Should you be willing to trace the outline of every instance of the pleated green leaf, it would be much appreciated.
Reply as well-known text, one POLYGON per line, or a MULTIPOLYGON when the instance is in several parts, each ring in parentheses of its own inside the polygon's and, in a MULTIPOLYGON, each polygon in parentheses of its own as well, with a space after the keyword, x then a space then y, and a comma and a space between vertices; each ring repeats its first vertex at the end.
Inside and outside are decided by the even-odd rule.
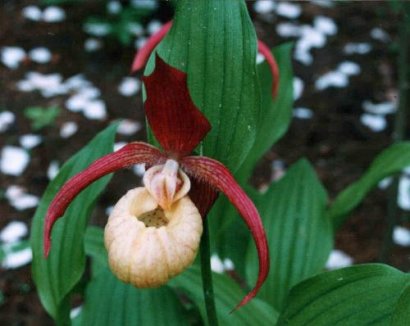
POLYGON ((132 326, 136 325, 141 326, 179 326, 187 325, 185 313, 179 300, 173 291, 167 287, 163 287, 156 289, 138 289, 128 284, 121 282, 113 275, 109 269, 101 267, 101 271, 97 275, 90 283, 86 291, 85 302, 78 320, 75 324, 86 326, 111 326, 115 325, 128 326, 132 326))
MULTIPOLYGON (((272 51, 279 66, 280 72, 280 81, 277 98, 272 99, 272 77, 269 66, 265 62, 257 65, 261 83, 261 90, 262 108, 257 130, 257 137, 255 143, 241 168, 235 175, 237 179, 249 194, 254 190, 246 184, 256 164, 270 147, 286 132, 292 115, 293 91, 293 75, 291 63, 291 44, 286 44, 277 47, 272 51)), ((224 196, 220 197, 209 214, 211 242, 214 249, 222 257, 228 257, 235 262, 236 271, 244 275, 245 260, 243 258, 243 253, 248 246, 249 238, 249 231, 232 205, 224 196)))
POLYGON ((63 165, 58 175, 48 186, 43 196, 33 219, 31 237, 31 243, 33 251, 33 263, 32 268, 33 276, 42 304, 50 315, 62 323, 68 320, 69 310, 69 296, 70 292, 79 280, 84 271, 85 265, 85 255, 83 245, 83 238, 88 219, 97 199, 110 180, 110 175, 95 182, 85 190, 71 203, 64 216, 57 221, 52 232, 52 248, 48 259, 44 259, 43 246, 43 238, 44 220, 47 208, 58 191, 69 178, 86 168, 89 164, 104 155, 112 151, 117 124, 113 124, 100 133, 86 146, 63 165))
POLYGON ((357 181, 348 187, 338 195, 330 207, 327 213, 336 228, 340 227, 346 219, 348 214, 356 207, 357 207, 369 191, 381 180, 386 177, 399 172, 404 168, 410 165, 410 142, 402 142, 391 146, 378 155, 364 175, 357 181))
MULTIPOLYGON (((206 116, 212 125, 212 129, 203 142, 202 151, 204 155, 218 159, 224 163, 232 170, 238 169, 254 143, 256 130, 256 125, 260 109, 260 92, 257 78, 256 63, 257 44, 255 32, 246 7, 245 1, 241 0, 230 1, 210 0, 195 1, 187 0, 178 0, 173 26, 165 38, 158 47, 158 53, 167 63, 187 73, 189 90, 195 104, 206 116)), ((153 69, 153 60, 152 56, 145 73, 150 74, 153 69)))
POLYGON ((272 52, 278 64, 280 75, 278 93, 274 99, 272 96, 272 75, 269 67, 266 62, 258 65, 258 72, 260 80, 261 98, 261 111, 258 123, 255 143, 237 175, 241 182, 244 183, 248 180, 256 164, 262 157, 284 134, 288 129, 292 116, 293 94, 293 71, 291 61, 292 44, 288 43, 274 48, 272 52))
MULTIPOLYGON (((246 305, 230 313, 246 294, 232 279, 225 275, 213 273, 213 282, 215 297, 215 302, 218 320, 220 325, 258 325, 262 326, 275 325, 278 314, 269 304, 257 298, 252 300, 246 305)), ((183 290, 188 296, 198 307, 204 321, 207 321, 207 317, 204 302, 201 278, 201 272, 199 266, 193 266, 171 281, 169 285, 183 290)))
MULTIPOLYGON (((278 325, 310 325, 314 326, 341 325, 390 325, 397 303, 404 288, 409 285, 409 276, 387 265, 375 264, 360 265, 320 274, 299 284, 292 289, 284 310, 279 319, 278 325)), ((407 310, 410 305, 407 300, 407 310)), ((396 325, 407 325, 408 323, 396 325)))
POLYGON ((395 307, 395 309, 393 313, 391 324, 391 326, 395 326, 410 325, 410 285, 408 284, 404 289, 401 294, 395 307))
MULTIPOLYGON (((270 272, 267 280, 260 291, 259 297, 272 304, 278 310, 282 309, 284 301, 291 287, 303 280, 321 271, 331 251, 333 240, 333 234, 330 222, 325 215, 325 208, 327 200, 327 195, 310 164, 305 160, 301 160, 292 166, 281 180, 271 186, 267 192, 255 198, 257 206, 262 217, 268 240, 270 252, 270 272)), ((258 270, 258 257, 252 243, 248 252, 247 261, 248 283, 252 284, 256 278, 258 270)))

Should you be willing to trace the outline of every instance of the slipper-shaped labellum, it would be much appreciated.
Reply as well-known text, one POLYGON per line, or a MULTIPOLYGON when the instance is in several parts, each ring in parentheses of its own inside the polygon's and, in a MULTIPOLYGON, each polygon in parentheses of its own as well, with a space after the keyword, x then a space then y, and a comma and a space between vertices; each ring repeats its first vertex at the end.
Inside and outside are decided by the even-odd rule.
POLYGON ((156 287, 166 283, 170 279, 185 270, 193 261, 197 252, 202 232, 202 221, 216 199, 218 192, 224 193, 240 214, 248 226, 255 241, 259 259, 259 274, 254 288, 243 298, 238 307, 245 304, 254 297, 266 278, 269 268, 269 257, 266 236, 256 207, 234 179, 231 173, 222 163, 204 156, 190 156, 192 152, 207 134, 211 127, 207 119, 194 105, 188 91, 186 74, 166 64, 163 60, 156 56, 154 73, 143 78, 147 95, 145 110, 148 122, 162 150, 142 142, 133 142, 116 151, 97 160, 86 169, 69 180, 60 190, 50 205, 46 217, 44 235, 44 245, 45 255, 49 254, 51 230, 56 220, 62 216, 70 203, 80 191, 99 178, 116 170, 140 163, 146 163, 149 167, 143 177, 143 186, 132 189, 117 202, 108 220, 105 230, 105 243, 112 272, 121 280, 139 287, 156 287))

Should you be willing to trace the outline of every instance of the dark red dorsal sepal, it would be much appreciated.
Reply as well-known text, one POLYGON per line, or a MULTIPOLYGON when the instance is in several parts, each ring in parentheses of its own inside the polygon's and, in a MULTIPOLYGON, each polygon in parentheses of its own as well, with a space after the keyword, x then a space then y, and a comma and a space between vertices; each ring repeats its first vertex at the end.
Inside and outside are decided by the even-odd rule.
POLYGON ((165 151, 176 158, 180 158, 187 155, 192 152, 209 131, 211 127, 210 123, 200 110, 194 104, 190 96, 187 84, 187 75, 183 72, 169 65, 156 55, 156 64, 154 72, 150 75, 143 78, 146 90, 147 96, 145 103, 145 110, 148 122, 156 138, 165 151))

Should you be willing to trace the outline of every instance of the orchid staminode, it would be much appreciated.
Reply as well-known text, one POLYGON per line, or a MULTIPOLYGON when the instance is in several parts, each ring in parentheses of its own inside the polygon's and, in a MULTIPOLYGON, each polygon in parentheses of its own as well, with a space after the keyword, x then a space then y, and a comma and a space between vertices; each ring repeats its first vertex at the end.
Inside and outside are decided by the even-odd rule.
POLYGON ((191 154, 211 129, 211 125, 201 111, 195 107, 188 90, 186 74, 168 65, 157 54, 155 62, 155 69, 152 74, 143 78, 146 90, 145 112, 150 126, 154 135, 161 146, 162 150, 143 142, 133 142, 116 151, 97 160, 86 169, 69 180, 60 190, 52 202, 47 212, 44 233, 44 246, 45 256, 49 254, 51 243, 51 231, 56 220, 63 215, 68 206, 78 193, 94 181, 119 169, 142 163, 146 164, 148 168, 143 178, 144 186, 132 189, 117 202, 105 228, 105 245, 108 252, 109 264, 112 271, 119 279, 139 287, 156 287, 166 283, 170 279, 185 270, 194 260, 199 244, 202 231, 202 222, 220 192, 224 193, 240 214, 246 223, 255 241, 259 259, 259 274, 254 288, 243 298, 238 307, 245 304, 255 296, 266 278, 269 270, 269 259, 266 235, 258 212, 254 204, 238 184, 228 169, 220 162, 206 156, 196 156, 191 154))

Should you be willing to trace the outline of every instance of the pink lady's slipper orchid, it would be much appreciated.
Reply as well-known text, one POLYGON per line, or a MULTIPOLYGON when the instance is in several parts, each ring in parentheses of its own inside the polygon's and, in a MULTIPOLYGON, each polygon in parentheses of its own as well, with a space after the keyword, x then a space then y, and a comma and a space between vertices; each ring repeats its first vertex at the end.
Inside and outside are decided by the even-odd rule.
MULTIPOLYGON (((161 29, 150 37, 145 44, 137 53, 134 58, 132 66, 132 72, 136 72, 144 67, 150 55, 155 48, 162 40, 166 35, 172 26, 172 20, 163 25, 161 29)), ((279 71, 277 63, 274 57, 273 57, 269 48, 264 42, 258 40, 258 52, 264 57, 268 64, 270 68, 273 79, 272 88, 272 96, 276 97, 279 85, 279 71)))
POLYGON ((222 163, 207 157, 190 155, 209 131, 211 127, 207 119, 194 105, 189 94, 186 81, 186 74, 168 65, 157 56, 154 73, 143 78, 147 94, 145 109, 148 122, 156 138, 162 147, 163 151, 143 142, 132 142, 121 149, 97 160, 86 169, 69 180, 58 193, 50 205, 46 216, 44 234, 44 245, 45 255, 49 254, 51 230, 56 220, 63 215, 69 204, 80 191, 99 178, 116 170, 140 163, 144 163, 149 167, 143 178, 144 187, 138 187, 130 191, 117 202, 109 218, 104 235, 111 270, 121 280, 139 287, 156 287, 165 283, 171 278, 180 273, 192 263, 197 252, 202 231, 202 222, 217 196, 217 191, 223 192, 237 209, 249 228, 255 241, 259 259, 259 275, 255 286, 252 291, 245 296, 238 306, 243 305, 255 296, 267 276, 269 268, 268 246, 262 223, 256 207, 237 183, 230 172, 222 163))

